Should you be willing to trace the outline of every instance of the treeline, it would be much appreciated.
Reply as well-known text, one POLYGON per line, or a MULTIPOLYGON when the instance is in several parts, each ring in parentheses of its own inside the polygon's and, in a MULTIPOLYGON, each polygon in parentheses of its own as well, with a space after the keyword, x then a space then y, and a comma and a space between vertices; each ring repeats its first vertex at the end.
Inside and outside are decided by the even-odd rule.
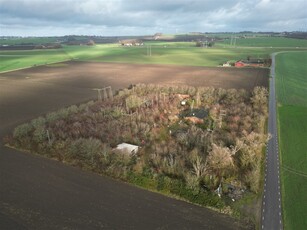
POLYGON ((7 143, 18 148, 25 149, 74 165, 117 178, 151 189, 160 191, 167 194, 173 194, 198 204, 220 208, 224 207, 224 201, 217 196, 215 192, 217 188, 221 188, 222 197, 230 193, 228 185, 241 190, 248 190, 254 193, 259 193, 260 170, 263 151, 267 136, 264 131, 267 114, 267 101, 268 93, 265 88, 257 87, 251 92, 243 90, 205 88, 201 87, 144 85, 140 84, 129 89, 121 90, 113 100, 93 101, 77 106, 71 106, 35 119, 28 123, 16 127, 12 135, 6 138, 7 143), (196 123, 179 115, 184 111, 196 109, 206 110, 206 116, 196 123), (140 146, 138 154, 131 154, 115 150, 116 146, 123 142, 140 146))

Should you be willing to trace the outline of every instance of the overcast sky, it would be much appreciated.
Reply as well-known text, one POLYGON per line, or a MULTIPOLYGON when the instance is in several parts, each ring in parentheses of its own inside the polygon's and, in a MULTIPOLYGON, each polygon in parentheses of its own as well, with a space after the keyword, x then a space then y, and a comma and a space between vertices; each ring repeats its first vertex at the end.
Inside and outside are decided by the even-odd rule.
POLYGON ((0 36, 53 36, 74 34, 87 35, 147 35, 159 32, 171 34, 193 32, 220 32, 227 31, 231 32, 246 31, 290 31, 299 30, 307 31, 307 0, 0 0, 0 36))

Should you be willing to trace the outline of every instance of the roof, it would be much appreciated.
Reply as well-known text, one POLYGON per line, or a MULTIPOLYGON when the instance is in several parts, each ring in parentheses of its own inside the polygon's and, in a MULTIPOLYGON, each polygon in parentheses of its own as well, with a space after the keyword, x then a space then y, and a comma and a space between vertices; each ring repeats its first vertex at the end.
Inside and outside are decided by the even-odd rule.
POLYGON ((203 119, 208 116, 208 111, 204 109, 189 109, 184 111, 179 115, 182 117, 195 117, 201 119, 203 119))
POLYGON ((246 64, 262 64, 265 62, 261 59, 250 59, 248 60, 239 60, 242 62, 246 64))
POLYGON ((117 145, 116 149, 124 152, 129 154, 133 154, 137 153, 139 146, 126 143, 122 143, 118 145, 117 145))

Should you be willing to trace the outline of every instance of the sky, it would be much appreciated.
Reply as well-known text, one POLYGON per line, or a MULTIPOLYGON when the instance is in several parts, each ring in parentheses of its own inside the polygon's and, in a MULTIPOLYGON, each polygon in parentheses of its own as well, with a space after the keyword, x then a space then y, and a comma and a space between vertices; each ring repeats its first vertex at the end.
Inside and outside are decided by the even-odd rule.
POLYGON ((276 32, 289 31, 307 31, 307 0, 0 0, 0 36, 49 36, 78 35, 118 36, 133 35, 151 35, 158 32, 166 34, 179 34, 191 32, 207 32, 272 31, 276 32))

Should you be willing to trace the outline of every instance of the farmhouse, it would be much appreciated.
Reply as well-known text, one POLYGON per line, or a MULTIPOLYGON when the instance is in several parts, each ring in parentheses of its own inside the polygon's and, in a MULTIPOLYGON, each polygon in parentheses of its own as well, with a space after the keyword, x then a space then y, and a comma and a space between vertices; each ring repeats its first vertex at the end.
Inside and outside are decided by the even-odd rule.
POLYGON ((122 143, 118 145, 117 144, 116 150, 118 150, 124 153, 131 155, 136 154, 138 151, 139 146, 126 143, 122 143))
POLYGON ((260 59, 250 59, 246 60, 240 60, 235 63, 235 67, 264 67, 265 63, 264 60, 260 59))
POLYGON ((123 46, 128 46, 126 47, 135 46, 143 46, 143 42, 141 40, 137 39, 129 39, 125 40, 122 40, 118 42, 123 46))
POLYGON ((231 64, 229 62, 223 63, 222 67, 223 66, 224 67, 231 67, 231 64))

